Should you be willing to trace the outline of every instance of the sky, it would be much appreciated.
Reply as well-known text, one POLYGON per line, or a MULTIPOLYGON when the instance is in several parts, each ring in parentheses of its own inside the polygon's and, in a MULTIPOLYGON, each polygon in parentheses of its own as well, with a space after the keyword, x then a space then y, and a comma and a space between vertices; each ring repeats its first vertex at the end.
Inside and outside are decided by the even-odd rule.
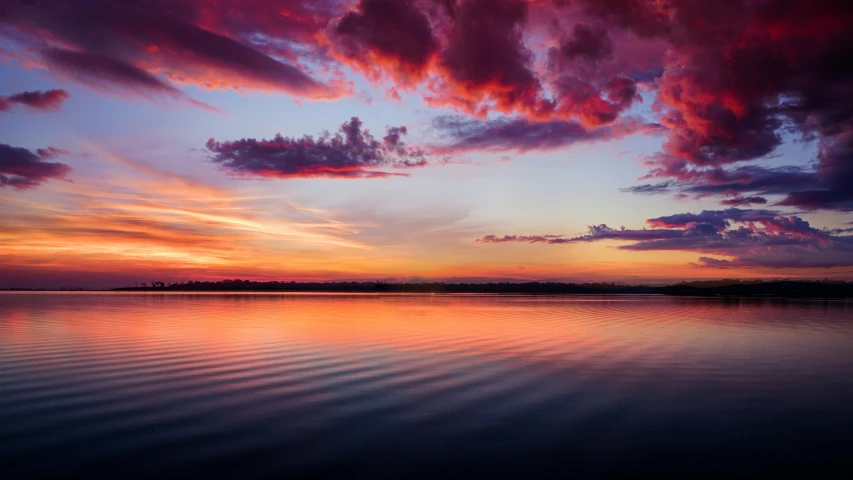
POLYGON ((117 287, 143 282, 229 279, 270 280, 458 281, 535 280, 653 284, 703 278, 853 278, 853 63, 853 3, 846 0, 367 0, 77 0, 5 0, 0 8, 0 287, 117 287))

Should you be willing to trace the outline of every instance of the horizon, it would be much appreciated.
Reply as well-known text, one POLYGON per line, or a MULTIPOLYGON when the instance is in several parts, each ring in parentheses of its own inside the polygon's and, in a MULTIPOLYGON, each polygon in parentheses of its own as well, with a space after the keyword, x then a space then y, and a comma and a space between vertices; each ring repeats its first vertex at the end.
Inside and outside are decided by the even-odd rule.
MULTIPOLYGON (((477 285, 481 286, 508 285, 530 286, 535 284, 546 285, 588 287, 641 288, 661 288, 678 286, 717 287, 733 285, 756 285, 770 283, 794 283, 828 285, 848 284, 853 286, 853 281, 848 281, 825 278, 806 279, 798 278, 768 278, 748 279, 726 278, 683 280, 675 282, 657 283, 593 282, 515 279, 467 279, 427 280, 423 279, 401 280, 389 279, 367 280, 324 280, 314 281, 268 280, 256 281, 236 278, 215 280, 189 280, 171 283, 158 281, 146 282, 136 282, 127 285, 89 288, 72 285, 53 287, 0 287, 0 292, 29 291, 80 291, 84 292, 147 291, 168 290, 176 287, 197 285, 201 286, 231 283, 244 283, 261 286, 275 284, 302 286, 309 285, 344 285, 353 284, 361 286, 373 284, 395 286, 418 285, 477 285)), ((249 290, 244 291, 261 293, 266 290, 249 290)), ((268 290, 272 293, 279 290, 268 290)), ((180 292, 185 290, 175 290, 180 292)))
POLYGON ((731 2, 709 11, 702 1, 648 2, 551 2, 536 0, 370 0, 174 2, 41 1, 36 4, 13 0, 0 19, 0 288, 108 288, 139 282, 243 278, 255 281, 430 280, 609 282, 656 285, 721 277, 853 280, 853 101, 847 93, 853 81, 842 65, 852 49, 844 3, 731 2))

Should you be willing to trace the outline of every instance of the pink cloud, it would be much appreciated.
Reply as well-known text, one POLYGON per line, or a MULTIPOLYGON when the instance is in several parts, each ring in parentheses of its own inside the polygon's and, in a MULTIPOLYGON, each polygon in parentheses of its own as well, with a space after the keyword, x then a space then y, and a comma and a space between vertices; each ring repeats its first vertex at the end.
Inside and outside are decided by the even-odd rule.
POLYGON ((27 91, 4 97, 0 95, 0 112, 10 110, 14 107, 19 105, 24 106, 32 110, 47 111, 58 110, 61 106, 70 96, 67 91, 60 89, 54 89, 45 91, 27 91))

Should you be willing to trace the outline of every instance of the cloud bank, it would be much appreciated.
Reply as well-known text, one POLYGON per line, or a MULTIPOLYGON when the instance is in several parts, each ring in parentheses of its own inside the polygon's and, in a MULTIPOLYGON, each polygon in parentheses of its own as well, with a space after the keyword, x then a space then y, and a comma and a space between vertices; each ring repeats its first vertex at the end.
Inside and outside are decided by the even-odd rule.
POLYGON ((731 208, 726 210, 707 210, 697 214, 685 213, 649 219, 647 223, 651 228, 638 229, 612 228, 605 224, 589 226, 586 234, 574 236, 550 235, 488 235, 478 239, 479 243, 489 244, 513 242, 555 244, 587 243, 608 240, 628 242, 616 248, 633 251, 684 251, 702 254, 697 265, 719 268, 747 267, 782 268, 824 268, 853 266, 853 236, 843 235, 847 230, 826 231, 813 228, 808 222, 797 216, 786 216, 774 210, 756 210, 731 208), (726 258, 709 257, 705 255, 721 256, 726 258))

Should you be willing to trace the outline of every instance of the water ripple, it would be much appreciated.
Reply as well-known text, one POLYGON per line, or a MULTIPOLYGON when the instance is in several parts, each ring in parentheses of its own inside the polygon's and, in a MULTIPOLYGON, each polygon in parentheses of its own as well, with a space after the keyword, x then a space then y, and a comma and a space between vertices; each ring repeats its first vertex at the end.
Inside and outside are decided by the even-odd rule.
POLYGON ((104 477, 214 476, 411 477, 455 476, 530 477, 627 473, 682 476, 807 472, 849 465, 853 436, 853 303, 842 301, 700 299, 657 297, 554 297, 443 295, 80 294, 0 294, 0 477, 67 476, 104 477))

